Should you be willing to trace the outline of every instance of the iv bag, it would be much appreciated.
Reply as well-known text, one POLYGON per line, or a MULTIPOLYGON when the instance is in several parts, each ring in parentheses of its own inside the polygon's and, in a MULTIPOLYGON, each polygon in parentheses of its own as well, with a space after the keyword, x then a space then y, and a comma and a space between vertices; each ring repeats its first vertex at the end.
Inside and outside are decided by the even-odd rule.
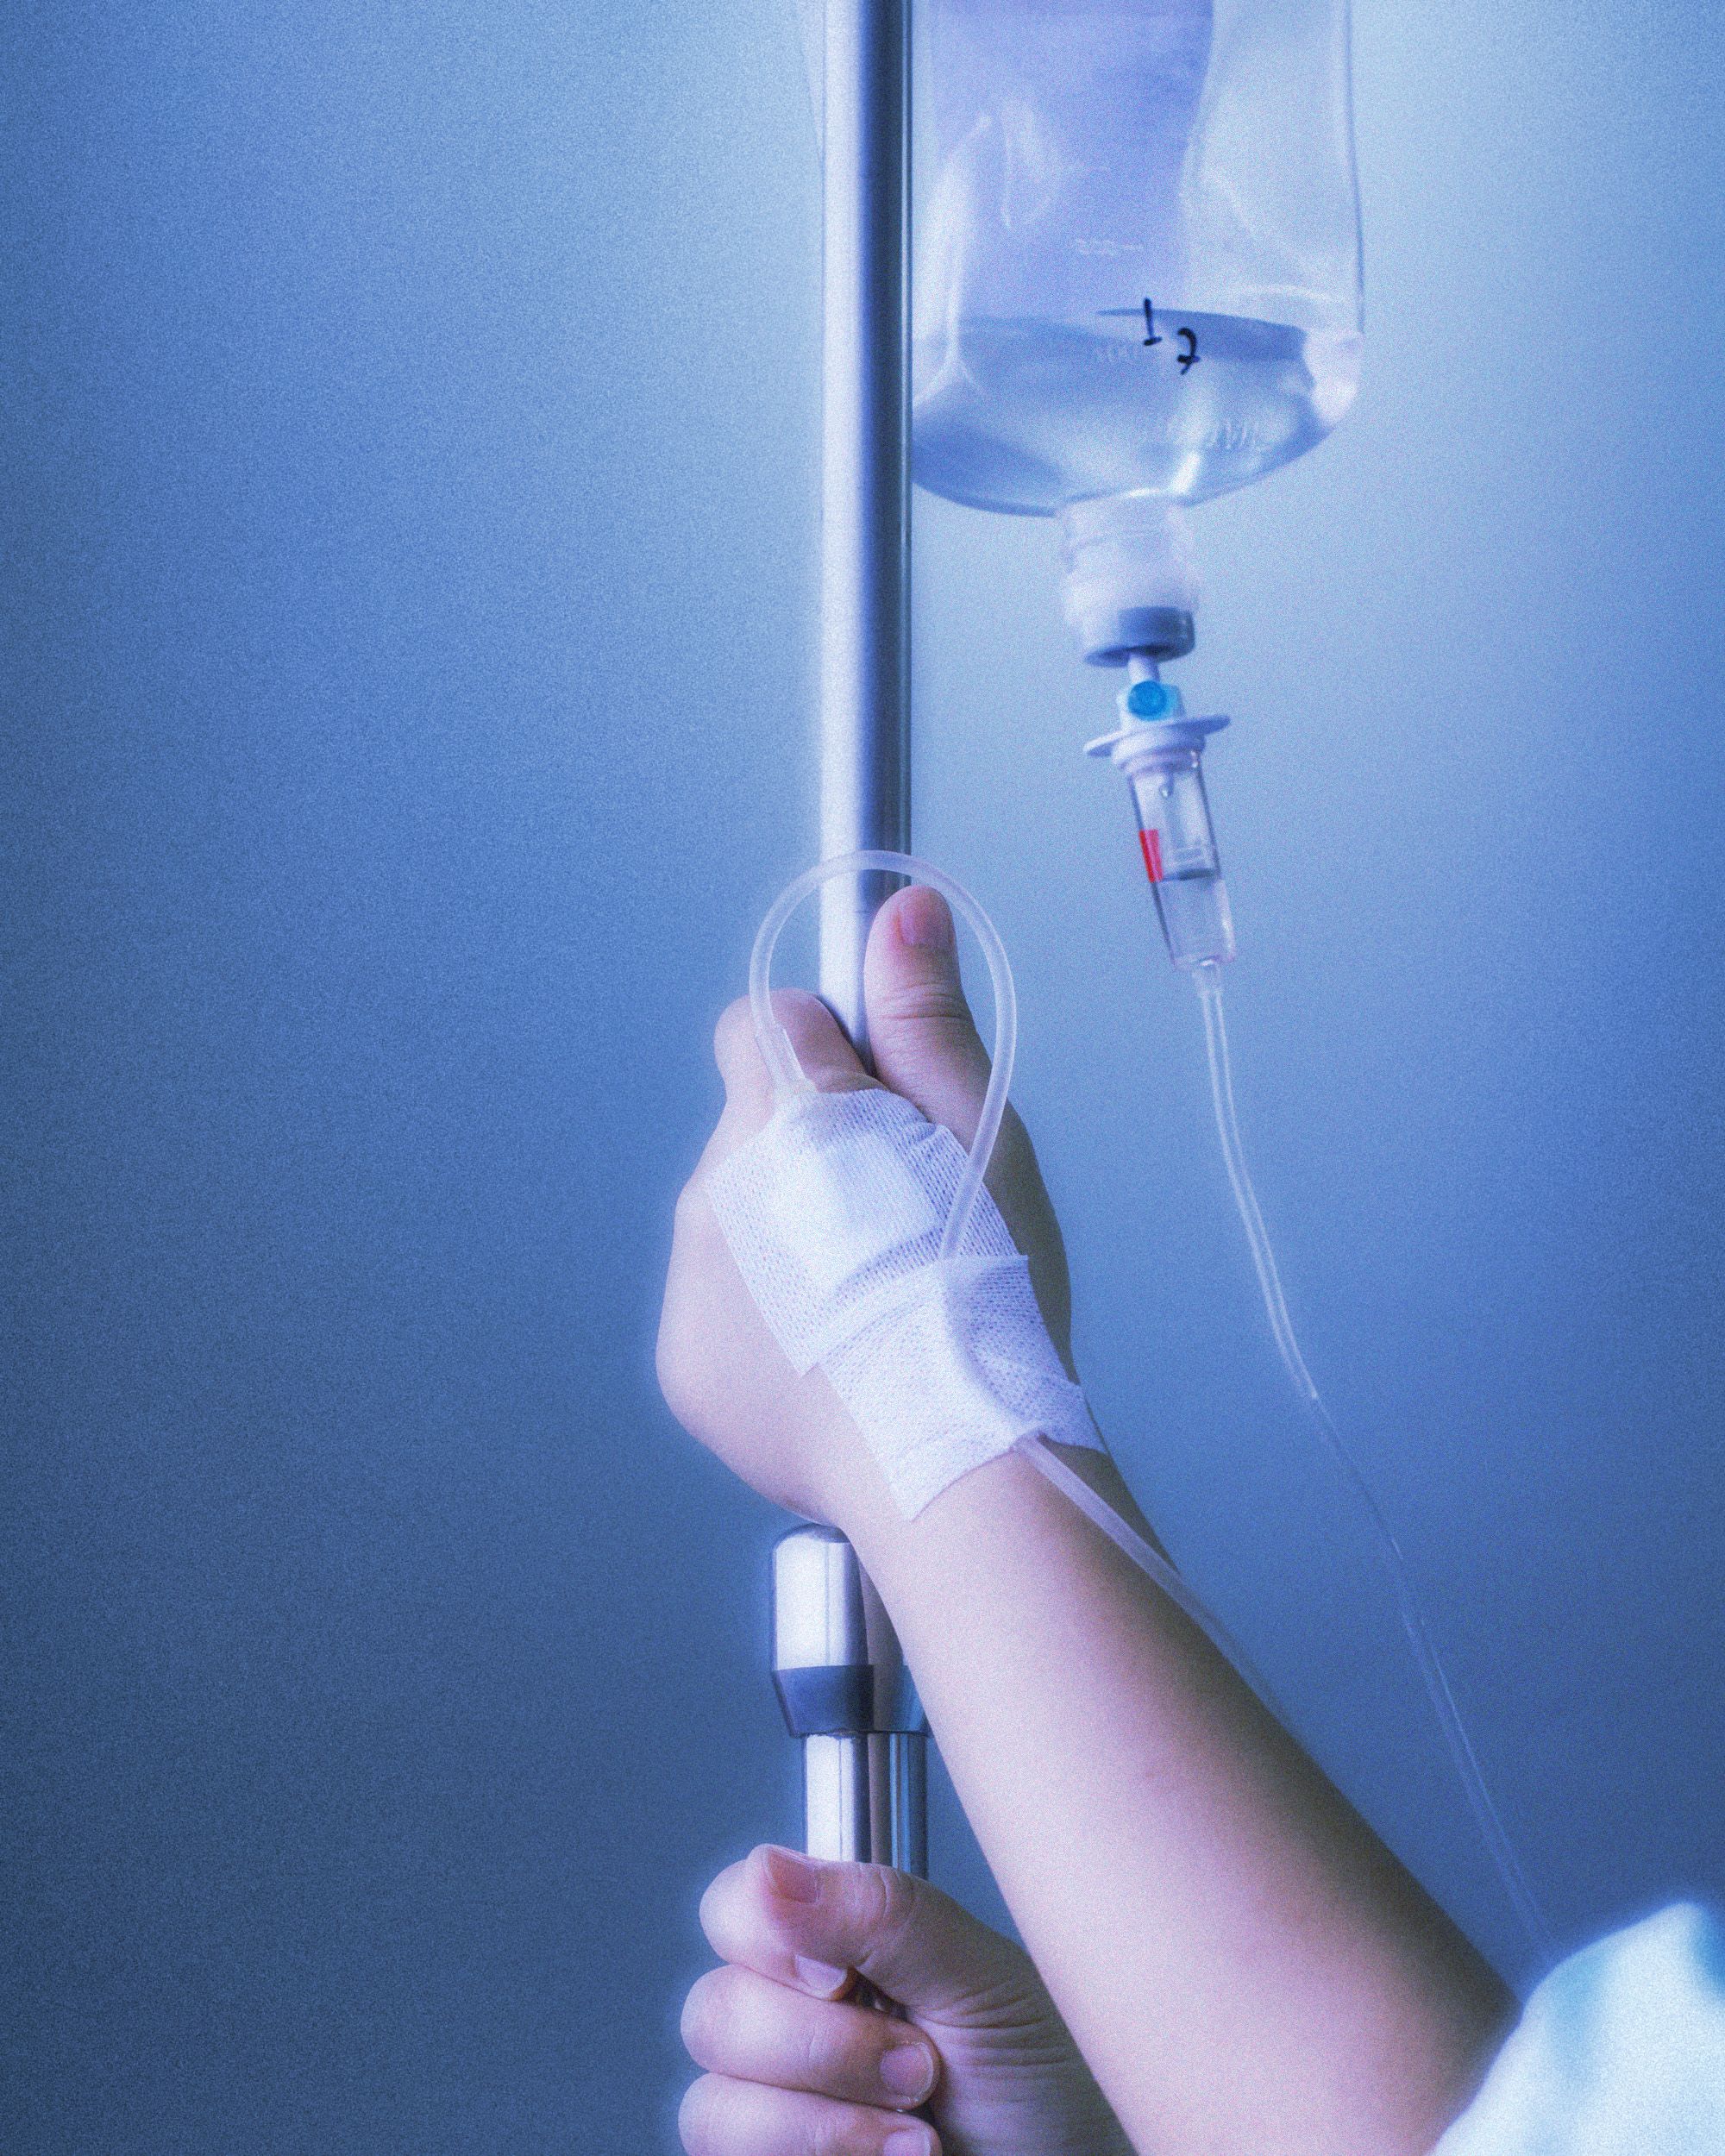
POLYGON ((957 501, 1007 513, 1061 515, 1069 564, 1067 610, 1093 659, 1123 657, 1142 608, 1189 609, 1195 589, 1183 508, 1258 479, 1318 443, 1346 413, 1358 385, 1361 321, 1358 197, 1352 138, 1347 0, 922 0, 917 72, 917 212, 913 322, 914 470, 921 486, 957 501))

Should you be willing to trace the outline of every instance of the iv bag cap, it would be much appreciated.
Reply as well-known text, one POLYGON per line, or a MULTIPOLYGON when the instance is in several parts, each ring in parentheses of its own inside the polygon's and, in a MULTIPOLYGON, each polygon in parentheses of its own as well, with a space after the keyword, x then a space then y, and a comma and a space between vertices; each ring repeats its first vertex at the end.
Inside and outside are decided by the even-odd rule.
POLYGON ((1121 666, 1135 653, 1163 661, 1183 657, 1194 649, 1195 639, 1194 617, 1189 610, 1164 606, 1119 608, 1105 605, 1080 611, 1076 624, 1086 662, 1100 666, 1121 666))
POLYGON ((1187 513, 1181 504, 1148 494, 1128 493, 1076 500, 1059 512, 1065 575, 1062 607, 1089 663, 1120 665, 1134 652, 1161 661, 1185 655, 1195 645, 1194 612, 1200 590, 1187 513))

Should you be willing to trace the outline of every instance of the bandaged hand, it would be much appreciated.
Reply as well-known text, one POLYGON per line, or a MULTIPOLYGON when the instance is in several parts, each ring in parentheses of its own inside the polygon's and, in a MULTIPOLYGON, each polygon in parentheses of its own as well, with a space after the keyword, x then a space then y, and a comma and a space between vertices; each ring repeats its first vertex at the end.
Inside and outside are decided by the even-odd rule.
MULTIPOLYGON (((715 1218, 708 1188, 715 1170, 768 1125, 775 1101, 744 1000, 720 1019, 715 1048, 727 1100, 716 1130, 679 1204, 657 1354, 661 1386, 679 1421, 761 1492, 791 1509, 844 1526, 848 1507, 879 1481, 879 1470, 821 1368, 799 1376, 764 1323, 715 1218)), ((960 982, 951 915, 937 893, 916 887, 896 894, 878 915, 869 944, 864 978, 871 1047, 881 1083, 969 1144, 989 1067, 960 982)), ((1016 1247, 1026 1256, 1037 1303, 1061 1359, 1069 1357, 1070 1294, 1061 1237, 1026 1133, 1009 1110, 987 1183, 1016 1247)), ((810 995, 780 994, 774 1002, 808 1079, 824 1093, 875 1087, 826 1008, 810 995)))

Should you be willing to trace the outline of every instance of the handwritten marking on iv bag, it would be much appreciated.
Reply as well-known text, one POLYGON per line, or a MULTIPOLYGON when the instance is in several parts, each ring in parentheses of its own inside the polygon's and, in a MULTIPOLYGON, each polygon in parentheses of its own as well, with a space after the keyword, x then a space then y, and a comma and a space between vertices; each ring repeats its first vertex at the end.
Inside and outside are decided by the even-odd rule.
MULTIPOLYGON (((1176 331, 1176 341, 1181 348, 1176 356, 1177 365, 1183 377, 1200 359, 1195 334, 1189 327, 1182 325, 1176 331)), ((1156 330, 1154 305, 1147 296, 1142 303, 1146 333, 1141 342, 1146 348, 1162 344, 1166 340, 1156 330)))
POLYGON ((957 502, 1020 514, 1051 514, 1079 498, 1138 491, 1182 502, 1200 502, 1260 478, 1320 442, 1352 404, 1360 370, 1358 333, 1314 333, 1270 321, 1163 308, 1152 300, 1149 317, 1141 301, 1066 318, 958 316, 913 338, 913 461, 918 484, 957 502), (1145 347, 1151 323, 1160 344, 1145 347))

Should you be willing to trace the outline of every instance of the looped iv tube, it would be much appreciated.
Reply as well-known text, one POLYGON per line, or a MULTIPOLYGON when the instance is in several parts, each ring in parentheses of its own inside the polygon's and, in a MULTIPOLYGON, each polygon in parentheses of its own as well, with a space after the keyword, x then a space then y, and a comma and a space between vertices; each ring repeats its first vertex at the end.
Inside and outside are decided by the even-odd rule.
MULTIPOLYGON (((884 849, 862 849, 816 864, 786 887, 763 919, 751 952, 749 990, 754 1030, 778 1100, 814 1090, 771 1006, 772 962, 783 929, 796 908, 828 881, 883 871, 929 886, 942 893, 974 934, 988 968, 994 1007, 994 1035, 991 1071, 978 1124, 944 1226, 938 1254, 942 1262, 962 1254, 1004 1117, 1016 1057, 1018 1002, 1011 968, 1003 943, 985 910, 963 886, 944 871, 911 855, 884 849)), ((1182 1576, 1038 1435, 1016 1448, 1182 1611, 1274 1711, 1281 1711, 1240 1645, 1214 1616, 1182 1576)))
POLYGON ((991 1071, 975 1133, 944 1227, 938 1254, 942 1261, 961 1254, 1004 1116, 1016 1054, 1017 1023, 1016 990, 1005 947, 983 908, 956 879, 913 856, 888 849, 862 849, 816 864, 788 885, 770 908, 756 934, 750 957, 749 992, 754 1031, 777 1097, 814 1090, 797 1059, 794 1045, 773 1011, 770 989, 771 966, 782 931, 796 908, 824 885, 840 877, 883 872, 909 878, 939 891, 971 929, 985 957, 994 1000, 995 1035, 991 1071))
MULTIPOLYGON (((1489 1790, 1396 1536, 1314 1382, 1297 1341, 1241 1143, 1222 1008, 1222 962, 1234 955, 1233 935, 1199 764, 1205 739, 1226 721, 1186 719, 1176 693, 1150 677, 1126 692, 1121 733, 1092 745, 1092 753, 1110 755, 1132 783, 1145 860, 1173 962, 1194 979, 1203 1014, 1213 1110, 1230 1188, 1244 1227, 1276 1350, 1319 1444, 1365 1513, 1393 1588, 1401 1623, 1477 1828, 1542 1972, 1557 1959, 1554 1942, 1489 1790)), ((751 951, 749 992, 756 1037, 779 1100, 813 1089, 771 1005, 771 962, 786 922, 804 900, 832 878, 885 871, 938 889, 974 933, 989 971, 994 1005, 994 1062, 976 1131, 942 1234, 940 1259, 962 1253, 1005 1113, 1016 1054, 1018 1004, 1009 962, 999 935, 982 906, 956 879, 913 855, 867 849, 819 863, 787 886, 764 918, 751 951)), ((1276 1701, 1244 1653, 1179 1572, 1039 1436, 1017 1448, 1197 1626, 1274 1712, 1276 1701)))

